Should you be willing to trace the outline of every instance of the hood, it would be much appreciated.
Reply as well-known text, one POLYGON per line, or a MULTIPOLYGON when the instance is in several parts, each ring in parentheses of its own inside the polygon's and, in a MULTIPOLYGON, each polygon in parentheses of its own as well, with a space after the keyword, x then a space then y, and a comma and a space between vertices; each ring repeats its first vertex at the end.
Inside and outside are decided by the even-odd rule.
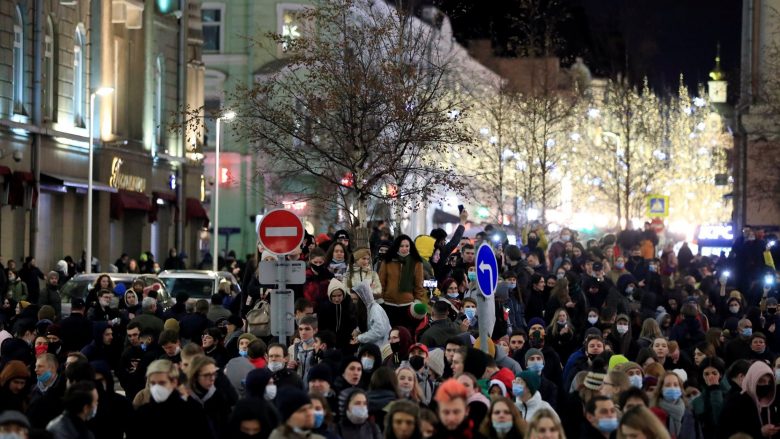
POLYGON ((434 253, 435 239, 428 235, 420 235, 415 239, 414 244, 420 256, 425 260, 429 260, 434 253))
POLYGON ((109 327, 108 323, 104 321, 96 321, 93 326, 93 340, 95 343, 96 347, 102 346, 102 339, 104 331, 109 327))
POLYGON ((742 393, 749 395, 756 405, 756 407, 759 407, 759 402, 755 392, 760 378, 765 375, 769 375, 771 378, 773 392, 772 393, 770 402, 762 407, 770 406, 774 401, 776 396, 775 391, 776 387, 774 386, 775 382, 773 370, 768 365, 762 361, 757 361, 751 365, 746 374, 742 384, 742 393))
MULTIPOLYGON (((105 391, 108 393, 114 393, 114 382, 113 378, 109 364, 106 361, 100 360, 98 361, 94 361, 90 363, 96 373, 102 374, 106 382, 107 389, 105 391)), ((98 387, 98 389, 102 394, 103 390, 98 387)))
POLYGON ((346 286, 342 283, 342 282, 335 278, 332 278, 328 284, 327 293, 329 301, 332 293, 337 290, 341 290, 346 296, 347 290, 346 286))
POLYGON ((617 287, 620 293, 624 293, 627 286, 632 283, 636 286, 637 282, 636 278, 631 274, 623 274, 618 278, 617 283, 617 287))
POLYGON ((502 368, 492 376, 490 380, 498 380, 504 385, 506 389, 512 389, 512 383, 516 375, 510 369, 506 368, 502 368))
POLYGON ((660 311, 662 312, 658 313, 655 319, 660 327, 661 325, 662 327, 662 323, 665 317, 669 315, 668 314, 666 311, 660 311))
POLYGON ((352 290, 358 295, 368 309, 374 302, 374 298, 368 281, 364 281, 352 287, 352 290))
POLYGON ((67 262, 63 260, 59 260, 56 265, 56 271, 66 273, 68 272, 68 266, 67 262))
POLYGON ((506 385, 501 381, 496 379, 492 379, 489 381, 488 388, 488 393, 493 386, 497 386, 501 389, 502 393, 502 396, 506 396, 508 395, 506 385))
POLYGON ((362 358, 363 354, 367 352, 373 356, 375 360, 375 369, 381 365, 382 357, 379 347, 372 343, 368 343, 361 346, 358 352, 358 358, 362 358))

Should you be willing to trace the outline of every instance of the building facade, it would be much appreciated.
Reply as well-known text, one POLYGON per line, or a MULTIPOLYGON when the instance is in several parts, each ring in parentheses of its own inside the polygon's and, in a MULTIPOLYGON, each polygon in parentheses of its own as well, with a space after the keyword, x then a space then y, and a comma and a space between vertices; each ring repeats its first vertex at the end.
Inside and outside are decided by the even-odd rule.
POLYGON ((199 0, 0 0, 0 143, 0 255, 9 260, 35 256, 41 269, 47 270, 68 254, 78 261, 86 245, 89 128, 93 136, 93 253, 104 271, 124 252, 136 259, 142 252, 151 251, 162 264, 171 247, 189 254, 189 264, 195 264, 208 239, 205 227, 208 217, 202 205, 205 181, 202 172, 202 132, 194 128, 183 133, 172 130, 176 110, 203 106, 204 69, 201 58, 202 35, 199 0))

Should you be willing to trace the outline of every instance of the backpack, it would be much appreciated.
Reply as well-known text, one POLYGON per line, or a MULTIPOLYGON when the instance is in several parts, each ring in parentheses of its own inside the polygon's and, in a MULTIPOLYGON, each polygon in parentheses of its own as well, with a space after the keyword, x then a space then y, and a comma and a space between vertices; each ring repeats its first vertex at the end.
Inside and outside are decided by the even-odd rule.
POLYGON ((268 301, 260 300, 255 305, 252 310, 247 313, 246 318, 249 332, 258 337, 266 337, 271 335, 270 318, 270 305, 268 301))

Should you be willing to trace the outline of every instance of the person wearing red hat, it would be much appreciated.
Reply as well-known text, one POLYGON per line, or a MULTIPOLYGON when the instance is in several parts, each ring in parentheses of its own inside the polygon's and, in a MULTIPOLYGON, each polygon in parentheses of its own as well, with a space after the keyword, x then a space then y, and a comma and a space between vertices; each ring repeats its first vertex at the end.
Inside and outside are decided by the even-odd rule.
POLYGON ((422 390, 422 400, 426 405, 429 404, 433 396, 434 390, 434 382, 431 376, 427 363, 429 354, 429 350, 427 346, 421 343, 416 343, 409 347, 409 364, 416 372, 418 382, 422 390))

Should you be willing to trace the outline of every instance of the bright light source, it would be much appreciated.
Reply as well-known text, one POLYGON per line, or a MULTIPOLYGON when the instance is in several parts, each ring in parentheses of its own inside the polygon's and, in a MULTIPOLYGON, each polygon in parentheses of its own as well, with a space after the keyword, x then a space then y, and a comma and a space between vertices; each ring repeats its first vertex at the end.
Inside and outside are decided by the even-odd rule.
POLYGON ((487 136, 489 133, 489 129, 486 127, 481 127, 479 131, 482 136, 487 136))
POLYGON ((706 128, 706 124, 703 122, 701 122, 696 125, 696 129, 702 131, 706 128))
POLYGON ((600 114, 600 112, 598 109, 594 108, 590 108, 588 111, 588 117, 593 118, 598 118, 600 114))
POLYGON ((498 138, 495 136, 491 136, 489 139, 489 143, 494 145, 498 142, 498 138))
POLYGON ((95 92, 95 94, 101 96, 105 96, 113 93, 115 88, 111 87, 99 87, 95 92))
POLYGON ((236 113, 234 111, 228 110, 222 115, 221 119, 226 120, 231 120, 235 118, 236 117, 236 113))
POLYGON ((540 214, 539 210, 534 208, 529 208, 526 213, 528 221, 534 221, 538 219, 540 214))
POLYGON ((570 139, 575 142, 577 142, 581 139, 581 135, 579 133, 575 132, 574 132, 570 134, 570 139))
POLYGON ((551 138, 546 141, 546 146, 549 148, 551 148, 555 146, 556 145, 556 141, 555 140, 551 138))
POLYGON ((706 104, 706 100, 700 97, 695 97, 693 100, 694 105, 698 107, 704 107, 706 104))
POLYGON ((156 200, 156 204, 159 205, 164 205, 164 200, 160 198, 157 198, 156 200))

